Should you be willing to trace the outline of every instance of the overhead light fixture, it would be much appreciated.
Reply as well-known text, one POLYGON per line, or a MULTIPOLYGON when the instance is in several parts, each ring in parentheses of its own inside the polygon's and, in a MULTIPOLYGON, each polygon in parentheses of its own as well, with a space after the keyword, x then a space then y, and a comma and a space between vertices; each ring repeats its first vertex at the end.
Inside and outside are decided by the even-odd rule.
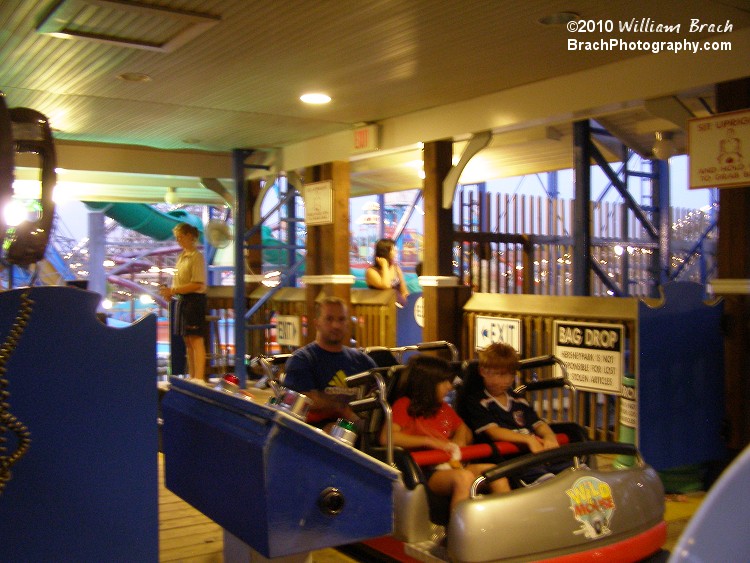
POLYGON ((37 32, 65 39, 94 41, 125 48, 139 49, 164 53, 173 52, 194 39, 220 22, 221 17, 210 14, 163 6, 154 6, 142 1, 108 0, 59 0, 55 5, 36 27, 37 32), (125 31, 116 23, 126 16, 131 23, 125 31), (96 9, 96 21, 89 15, 96 9))
POLYGON ((126 72, 117 75, 117 78, 123 81, 128 82, 142 83, 151 81, 152 79, 150 75, 144 73, 138 72, 126 72))
POLYGON ((168 187, 166 194, 165 192, 164 200, 166 203, 174 205, 180 202, 180 200, 175 187, 168 187))
POLYGON ((300 100, 305 103, 309 104, 318 105, 326 104, 331 101, 331 97, 323 93, 307 93, 300 96, 300 100))
POLYGON ((543 17, 538 20, 539 24, 550 26, 560 26, 565 25, 571 22, 576 21, 580 18, 579 14, 572 12, 557 12, 543 17))
POLYGON ((18 226, 22 222, 28 219, 28 210, 25 204, 16 199, 13 199, 9 202, 8 202, 3 210, 3 215, 6 225, 12 227, 18 226))
POLYGON ((676 149, 673 142, 673 134, 670 132, 655 131, 655 142, 652 151, 655 157, 660 160, 667 160, 676 154, 676 149))

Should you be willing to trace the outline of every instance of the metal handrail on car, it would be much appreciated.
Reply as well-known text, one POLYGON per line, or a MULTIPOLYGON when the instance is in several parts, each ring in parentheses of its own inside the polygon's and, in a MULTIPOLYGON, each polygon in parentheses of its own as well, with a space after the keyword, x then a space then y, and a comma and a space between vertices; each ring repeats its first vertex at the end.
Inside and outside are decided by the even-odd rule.
POLYGON ((250 367, 259 367, 263 373, 263 375, 254 386, 260 388, 267 386, 273 391, 277 398, 282 394, 281 386, 283 382, 277 379, 273 367, 276 366, 284 365, 291 356, 291 354, 279 354, 281 355, 270 356, 260 355, 253 357, 247 357, 250 367))
POLYGON ((371 410, 378 406, 383 410, 384 421, 386 428, 386 463, 391 466, 394 466, 394 448, 392 434, 392 413, 390 405, 387 400, 387 386, 383 374, 386 373, 390 375, 396 367, 380 367, 346 377, 347 384, 353 384, 360 385, 365 384, 371 381, 376 385, 372 396, 361 399, 355 400, 349 403, 349 407, 356 413, 371 410))
POLYGON ((374 346, 363 349, 368 355, 374 352, 390 352, 399 364, 403 364, 403 356, 406 352, 417 351, 421 352, 448 349, 451 355, 451 361, 458 361, 459 352, 455 345, 447 341, 430 341, 409 345, 397 347, 374 346))
POLYGON ((567 368, 565 364, 561 359, 554 355, 545 355, 520 360, 519 365, 519 371, 522 370, 557 365, 561 368, 562 377, 557 377, 545 380, 534 381, 521 385, 513 391, 522 394, 527 391, 533 391, 540 390, 562 386, 570 391, 571 403, 571 413, 577 413, 577 395, 578 391, 575 385, 569 378, 567 368), (562 380, 562 385, 559 381, 562 380))
POLYGON ((557 448, 526 455, 503 462, 484 472, 474 480, 470 489, 470 498, 475 498, 479 495, 478 490, 482 483, 494 481, 512 474, 517 474, 531 467, 546 463, 552 463, 573 458, 575 468, 580 467, 579 457, 602 454, 612 454, 634 456, 639 467, 644 465, 644 461, 634 444, 607 442, 591 442, 578 442, 561 446, 557 448))

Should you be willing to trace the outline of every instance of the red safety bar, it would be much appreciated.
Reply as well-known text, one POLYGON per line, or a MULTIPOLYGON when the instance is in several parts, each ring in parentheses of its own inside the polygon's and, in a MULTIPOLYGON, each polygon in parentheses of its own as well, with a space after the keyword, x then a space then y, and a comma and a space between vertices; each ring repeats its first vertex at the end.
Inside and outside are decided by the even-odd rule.
MULTIPOLYGON (((419 450, 411 452, 411 456, 419 466, 427 466, 436 465, 450 461, 450 453, 444 450, 419 450)), ((467 461, 489 457, 494 453, 489 444, 483 443, 465 446, 461 448, 461 461, 467 461)), ((501 441, 495 442, 496 450, 502 455, 515 455, 528 452, 527 448, 514 443, 501 441)), ((569 437, 565 434, 556 434, 559 444, 561 445, 569 443, 569 437)))

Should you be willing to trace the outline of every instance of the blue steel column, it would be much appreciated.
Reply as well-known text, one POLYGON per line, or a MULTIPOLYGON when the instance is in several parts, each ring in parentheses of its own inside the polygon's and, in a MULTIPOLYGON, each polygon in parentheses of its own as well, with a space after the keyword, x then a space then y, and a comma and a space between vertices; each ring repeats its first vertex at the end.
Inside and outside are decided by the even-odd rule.
POLYGON ((577 296, 591 296, 591 212, 590 208, 591 192, 591 173, 590 128, 589 120, 574 122, 574 159, 575 181, 574 220, 574 232, 573 236, 574 246, 572 254, 573 266, 573 294, 577 296))
POLYGON ((233 300, 234 312, 234 335, 235 355, 234 368, 235 374, 239 379, 239 388, 246 388, 247 377, 245 364, 246 346, 245 327, 246 323, 245 268, 244 252, 245 244, 247 195, 245 188, 245 159, 254 151, 246 149, 233 149, 232 154, 232 161, 235 192, 234 197, 234 243, 235 283, 233 300))
POLYGON ((669 281, 671 255, 670 244, 671 224, 670 209, 669 166, 667 161, 661 160, 651 160, 652 170, 652 200, 654 216, 654 223, 658 229, 658 243, 657 252, 653 264, 655 285, 651 288, 651 297, 659 297, 659 287, 669 281))
POLYGON ((552 171, 547 173, 547 183, 546 192, 549 198, 553 199, 557 199, 559 196, 559 190, 558 171, 552 171))
MULTIPOLYGON (((621 284, 623 296, 629 296, 632 291, 632 285, 630 263, 630 254, 625 248, 620 258, 621 268, 621 284)), ((631 175, 629 166, 630 160, 633 154, 624 144, 621 145, 623 166, 622 170, 623 176, 623 183, 626 190, 629 189, 631 175)), ((630 218, 629 207, 626 201, 621 210, 621 237, 623 241, 629 241, 630 225, 630 218)))
MULTIPOLYGON (((89 281, 87 289, 101 295, 102 300, 107 297, 106 273, 103 264, 106 257, 106 234, 104 212, 100 210, 92 210, 88 209, 89 261, 89 281)), ((101 308, 100 304, 97 310, 101 308)))
POLYGON ((292 192, 297 188, 291 184, 288 179, 285 181, 286 189, 284 196, 287 200, 286 207, 286 216, 287 220, 286 237, 288 247, 286 250, 286 271, 293 272, 289 277, 288 284, 293 288, 296 284, 297 273, 293 271, 293 267, 296 262, 299 243, 298 238, 297 197, 289 197, 292 192))
POLYGON ((379 208, 379 215, 380 219, 378 227, 378 239, 382 239, 385 238, 385 201, 384 194, 378 193, 376 197, 379 208))

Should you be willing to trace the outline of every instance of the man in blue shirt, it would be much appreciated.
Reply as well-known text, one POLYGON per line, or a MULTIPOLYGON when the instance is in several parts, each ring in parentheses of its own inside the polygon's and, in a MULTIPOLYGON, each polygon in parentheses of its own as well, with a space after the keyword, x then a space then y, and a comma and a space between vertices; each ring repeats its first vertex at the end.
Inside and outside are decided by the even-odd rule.
MULTIPOLYGON (((535 410, 523 397, 516 394, 512 389, 519 366, 520 359, 517 351, 510 344, 499 342, 490 345, 479 352, 479 372, 484 383, 482 391, 469 394, 465 400, 465 412, 466 422, 478 437, 491 441, 503 441, 525 445, 533 453, 560 447, 555 433, 549 425, 539 417, 535 410)), ((530 468, 519 480, 525 486, 541 482, 570 467, 569 462, 561 462, 552 466, 530 468)))
POLYGON ((314 320, 316 331, 316 340, 294 352, 286 364, 284 383, 286 387, 307 395, 313 401, 306 421, 322 428, 339 418, 344 418, 351 421, 357 421, 358 417, 349 408, 348 403, 357 398, 357 389, 349 389, 345 380, 346 376, 363 372, 375 367, 375 362, 363 352, 346 345, 350 336, 350 327, 347 306, 342 299, 335 297, 327 297, 316 304, 316 316, 314 320))

